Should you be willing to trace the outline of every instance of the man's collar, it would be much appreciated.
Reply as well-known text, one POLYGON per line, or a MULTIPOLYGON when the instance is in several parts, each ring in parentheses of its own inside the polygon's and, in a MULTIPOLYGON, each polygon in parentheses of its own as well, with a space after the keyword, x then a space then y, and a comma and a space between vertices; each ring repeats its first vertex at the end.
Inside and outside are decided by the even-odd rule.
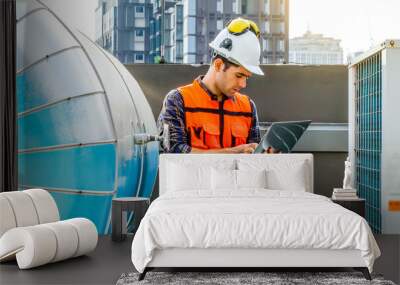
MULTIPOLYGON (((211 100, 218 100, 218 96, 210 91, 207 87, 202 80, 204 77, 204 75, 200 75, 200 76, 196 78, 196 80, 205 92, 210 96, 211 100)), ((235 102, 236 102, 236 98, 235 96, 231 97, 226 96, 228 95, 222 94, 223 96, 222 102, 223 101, 231 99, 235 102)))

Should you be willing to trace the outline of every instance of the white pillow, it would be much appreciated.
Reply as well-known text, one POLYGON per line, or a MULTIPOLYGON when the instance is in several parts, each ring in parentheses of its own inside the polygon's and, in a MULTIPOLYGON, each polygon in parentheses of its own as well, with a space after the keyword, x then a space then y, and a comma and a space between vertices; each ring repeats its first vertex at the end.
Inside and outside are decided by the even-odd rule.
POLYGON ((260 170, 236 170, 237 180, 237 188, 267 188, 267 180, 266 171, 267 170, 264 169, 260 170))
POLYGON ((307 177, 303 174, 305 173, 304 169, 306 166, 305 162, 301 162, 303 163, 293 164, 290 168, 280 169, 270 169, 266 171, 267 177, 267 184, 269 189, 278 190, 301 191, 305 192, 307 188, 307 177))
POLYGON ((211 172, 212 190, 237 190, 243 188, 267 188, 266 170, 236 170, 220 169, 212 168, 211 172))
POLYGON ((207 166, 202 167, 198 167, 188 166, 184 164, 171 163, 168 164, 168 168, 167 186, 168 191, 180 191, 202 189, 211 189, 211 167, 207 166))
POLYGON ((212 190, 236 190, 237 188, 236 170, 228 169, 218 169, 213 167, 211 171, 211 178, 212 184, 211 186, 212 190))

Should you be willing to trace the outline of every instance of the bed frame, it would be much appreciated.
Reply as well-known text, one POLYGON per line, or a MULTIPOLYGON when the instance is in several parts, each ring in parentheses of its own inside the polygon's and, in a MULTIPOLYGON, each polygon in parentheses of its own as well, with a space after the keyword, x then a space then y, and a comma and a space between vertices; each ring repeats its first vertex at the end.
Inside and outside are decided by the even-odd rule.
POLYGON ((143 280, 147 272, 157 268, 233 268, 239 271, 246 271, 246 269, 263 268, 303 268, 307 267, 312 268, 328 268, 349 267, 362 272, 367 281, 372 279, 359 250, 338 250, 316 249, 239 249, 235 248, 219 249, 214 249, 172 248, 170 249, 156 250, 152 260, 145 269, 139 276, 139 280, 143 280))

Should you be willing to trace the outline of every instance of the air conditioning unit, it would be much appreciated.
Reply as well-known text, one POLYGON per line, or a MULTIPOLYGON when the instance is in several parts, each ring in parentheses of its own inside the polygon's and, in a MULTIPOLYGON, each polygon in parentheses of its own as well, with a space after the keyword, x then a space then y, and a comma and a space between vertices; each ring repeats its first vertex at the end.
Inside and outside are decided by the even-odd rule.
POLYGON ((349 66, 349 155, 351 159, 353 168, 353 182, 359 196, 366 199, 366 218, 375 233, 400 234, 400 40, 388 40, 379 46, 357 57, 349 66))

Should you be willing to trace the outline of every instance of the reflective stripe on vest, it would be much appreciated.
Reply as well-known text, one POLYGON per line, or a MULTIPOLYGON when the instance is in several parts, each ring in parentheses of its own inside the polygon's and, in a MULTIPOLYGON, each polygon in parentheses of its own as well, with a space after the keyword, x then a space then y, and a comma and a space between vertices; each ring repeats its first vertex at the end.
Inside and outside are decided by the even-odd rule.
POLYGON ((222 101, 212 100, 209 94, 205 91, 196 79, 192 84, 178 88, 179 91, 183 98, 185 117, 185 125, 188 136, 188 141, 191 146, 196 148, 203 149, 225 148, 245 144, 249 135, 252 119, 252 113, 250 99, 245 95, 235 93, 235 100, 227 99, 222 101))

